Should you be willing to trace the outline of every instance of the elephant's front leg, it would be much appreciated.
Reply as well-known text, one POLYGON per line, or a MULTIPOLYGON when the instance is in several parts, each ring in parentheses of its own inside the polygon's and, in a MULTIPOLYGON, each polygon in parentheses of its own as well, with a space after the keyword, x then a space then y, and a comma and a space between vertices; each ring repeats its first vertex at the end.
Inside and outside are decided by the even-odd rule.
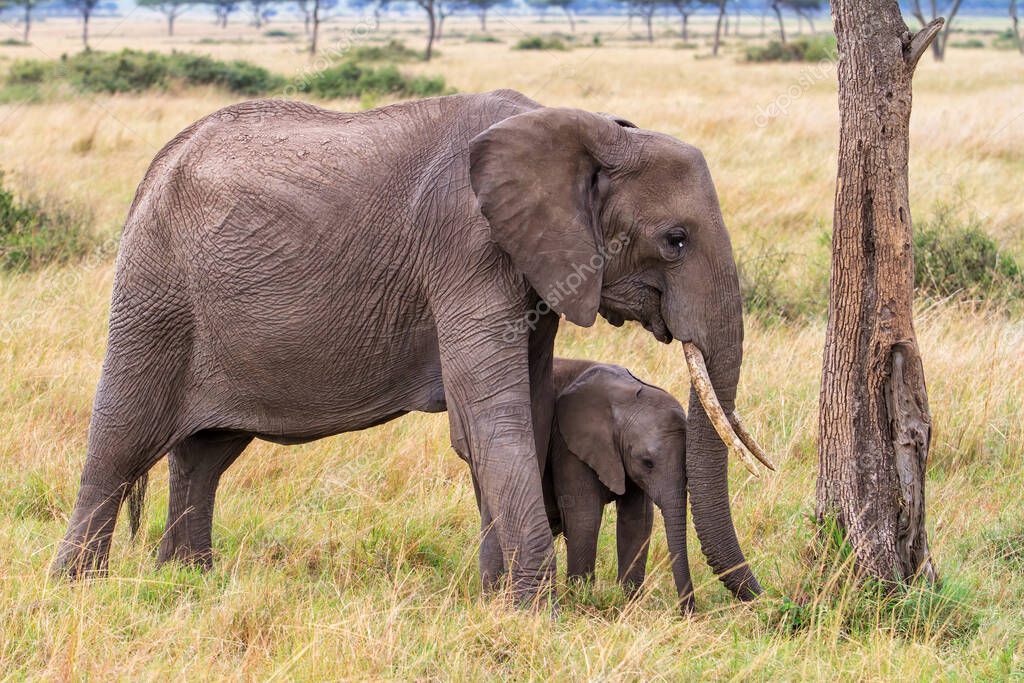
POLYGON ((485 592, 493 592, 498 589, 505 573, 505 567, 498 535, 493 518, 488 508, 483 503, 476 474, 471 466, 471 475, 477 504, 481 519, 481 525, 479 559, 479 568, 482 587, 485 592))
POLYGON ((552 589, 555 570, 552 536, 544 506, 532 416, 527 334, 503 334, 504 329, 490 320, 482 321, 462 316, 448 322, 438 321, 442 371, 453 441, 466 449, 480 490, 481 507, 490 512, 514 595, 521 604, 529 603, 552 589))
POLYGON ((617 524, 616 533, 617 541, 618 581, 627 595, 633 597, 644 583, 653 518, 653 503, 643 490, 631 481, 627 481, 625 494, 616 499, 617 511, 617 524))

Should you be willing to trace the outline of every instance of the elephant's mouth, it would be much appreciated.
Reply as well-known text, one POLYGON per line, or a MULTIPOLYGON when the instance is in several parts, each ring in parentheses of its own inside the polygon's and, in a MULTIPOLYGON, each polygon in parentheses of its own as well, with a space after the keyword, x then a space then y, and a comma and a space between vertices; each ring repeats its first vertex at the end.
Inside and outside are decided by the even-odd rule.
POLYGON ((655 288, 628 278, 607 285, 603 288, 599 312, 611 325, 618 327, 628 320, 636 320, 658 340, 664 343, 671 343, 674 339, 661 313, 661 293, 655 288))

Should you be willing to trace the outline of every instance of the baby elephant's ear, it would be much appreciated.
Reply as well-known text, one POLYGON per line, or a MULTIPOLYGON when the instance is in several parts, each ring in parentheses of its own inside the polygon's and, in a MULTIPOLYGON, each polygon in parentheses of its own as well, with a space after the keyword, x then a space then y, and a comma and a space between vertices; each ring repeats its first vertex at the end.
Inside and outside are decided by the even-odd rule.
POLYGON ((627 135, 622 126, 604 116, 574 109, 544 108, 509 117, 485 130, 470 142, 470 180, 481 210, 490 225, 492 239, 511 257, 513 264, 551 308, 578 325, 589 326, 594 322, 599 306, 604 267, 603 237, 597 221, 597 174, 603 169, 613 168, 626 151, 627 135))
POLYGON ((625 494, 625 473, 623 463, 616 447, 614 416, 603 373, 609 372, 601 367, 594 367, 584 372, 559 395, 556 401, 556 420, 560 434, 571 452, 595 471, 602 483, 617 495, 625 494))

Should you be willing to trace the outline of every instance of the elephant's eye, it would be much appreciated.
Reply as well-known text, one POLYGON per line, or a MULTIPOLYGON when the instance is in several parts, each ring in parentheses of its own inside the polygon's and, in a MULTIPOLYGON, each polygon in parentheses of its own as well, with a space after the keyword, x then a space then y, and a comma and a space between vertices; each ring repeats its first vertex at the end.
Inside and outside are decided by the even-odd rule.
POLYGON ((644 467, 648 469, 653 470, 655 466, 655 464, 653 460, 649 458, 643 458, 641 461, 644 467))
POLYGON ((681 228, 677 228, 665 233, 663 253, 667 260, 674 260, 682 256, 688 240, 687 232, 681 228))

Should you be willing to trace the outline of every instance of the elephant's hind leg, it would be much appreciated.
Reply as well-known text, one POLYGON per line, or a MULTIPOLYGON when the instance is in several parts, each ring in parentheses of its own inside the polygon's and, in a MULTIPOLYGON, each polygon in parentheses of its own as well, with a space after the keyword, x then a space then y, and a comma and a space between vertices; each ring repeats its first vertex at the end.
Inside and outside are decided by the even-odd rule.
POLYGON ((181 439, 194 430, 188 428, 189 417, 181 414, 191 355, 191 322, 179 290, 166 282, 166 273, 149 276, 152 269, 132 268, 131 260, 138 258, 139 250, 123 247, 111 310, 109 344, 93 408, 89 434, 88 450, 78 495, 65 536, 60 545, 52 568, 53 574, 73 577, 107 568, 110 543, 118 512, 132 484, 181 439))
POLYGON ((221 432, 209 431, 191 436, 176 446, 168 456, 170 492, 167 526, 158 551, 158 563, 175 560, 207 568, 212 567, 212 523, 216 490, 221 476, 253 439, 250 435, 233 432, 221 432))
POLYGON ((133 429, 102 418, 98 420, 94 417, 90 432, 89 449, 76 502, 70 518, 66 534, 59 547, 52 569, 53 575, 74 578, 89 574, 106 572, 111 540, 119 510, 133 483, 159 459, 173 443, 171 435, 160 437, 153 433, 141 433, 141 429, 133 429))

